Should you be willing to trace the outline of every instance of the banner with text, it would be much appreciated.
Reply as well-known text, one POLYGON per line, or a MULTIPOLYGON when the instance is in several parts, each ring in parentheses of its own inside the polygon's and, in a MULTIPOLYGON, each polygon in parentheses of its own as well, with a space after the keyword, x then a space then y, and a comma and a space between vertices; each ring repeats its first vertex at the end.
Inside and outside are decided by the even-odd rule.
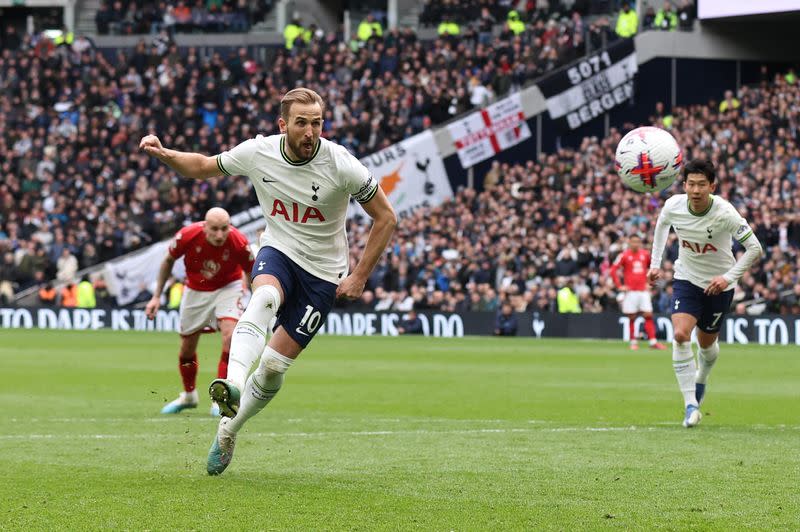
MULTIPOLYGON (((0 308, 0 329, 46 329, 87 330, 108 328, 114 330, 157 331, 178 332, 180 314, 175 310, 160 310, 154 320, 148 320, 142 309, 97 308, 88 309, 30 307, 0 308)), ((588 314, 518 313, 516 336, 542 338, 590 338, 629 341, 629 322, 627 317, 609 313, 588 314)), ((800 315, 765 315, 761 316, 729 316, 723 320, 720 339, 724 343, 771 345, 800 345, 800 315)), ((364 336, 398 336, 400 327, 408 315, 398 312, 348 311, 334 308, 318 332, 325 335, 364 336)), ((488 312, 447 313, 420 311, 418 315, 423 336, 440 337, 487 336, 493 333, 496 314, 488 312)), ((673 331, 669 316, 655 316, 658 337, 667 341, 672 341, 673 331)), ((635 323, 635 335, 643 329, 644 319, 638 318, 635 323)))
MULTIPOLYGON (((117 304, 124 306, 136 300, 140 293, 146 290, 152 293, 155 289, 158 274, 161 264, 166 256, 170 241, 162 241, 146 248, 140 252, 121 259, 106 263, 104 270, 104 275, 110 293, 116 297, 117 304)), ((185 278, 185 268, 182 256, 174 263, 172 271, 174 277, 185 278)))
POLYGON ((634 84, 634 77, 638 69, 633 39, 625 39, 591 55, 537 83, 545 98, 549 116, 565 129, 573 130, 629 100, 633 96, 634 84))
MULTIPOLYGON (((371 171, 390 201, 399 217, 407 216, 416 208, 426 206, 436 206, 453 197, 453 192, 441 157, 438 150, 432 131, 428 130, 361 159, 362 163, 371 171)), ((350 217, 356 214, 365 215, 363 210, 356 202, 351 202, 350 217)))
POLYGON ((514 94, 464 118, 453 122, 447 126, 456 148, 459 159, 463 168, 469 168, 480 162, 495 156, 502 151, 523 141, 532 135, 526 122, 519 93, 514 94))

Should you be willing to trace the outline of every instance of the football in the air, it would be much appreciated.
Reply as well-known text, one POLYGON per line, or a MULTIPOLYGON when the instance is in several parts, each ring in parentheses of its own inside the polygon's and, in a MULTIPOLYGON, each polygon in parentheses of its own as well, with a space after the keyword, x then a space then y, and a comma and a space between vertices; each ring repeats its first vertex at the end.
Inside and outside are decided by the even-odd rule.
POLYGON ((671 186, 680 172, 683 160, 682 152, 675 138, 668 132, 660 128, 647 126, 635 129, 626 134, 621 140, 617 147, 615 157, 615 167, 618 174, 626 185, 638 192, 659 192, 671 186))

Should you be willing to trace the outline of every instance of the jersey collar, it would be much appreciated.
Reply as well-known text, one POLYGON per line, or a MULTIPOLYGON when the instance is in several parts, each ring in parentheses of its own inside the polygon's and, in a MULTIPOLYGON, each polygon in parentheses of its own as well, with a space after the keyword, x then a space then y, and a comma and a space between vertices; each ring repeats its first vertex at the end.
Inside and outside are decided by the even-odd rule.
POLYGON ((708 213, 713 205, 714 195, 710 194, 709 196, 710 200, 707 208, 703 211, 698 213, 693 211, 690 202, 687 196, 687 206, 689 213, 697 217, 701 217, 708 213))
POLYGON ((321 140, 318 140, 315 148, 310 158, 304 161, 294 161, 286 154, 284 146, 285 144, 285 134, 280 137, 280 152, 284 160, 291 165, 296 166, 301 166, 307 164, 313 160, 318 153, 320 149, 321 144, 321 140))

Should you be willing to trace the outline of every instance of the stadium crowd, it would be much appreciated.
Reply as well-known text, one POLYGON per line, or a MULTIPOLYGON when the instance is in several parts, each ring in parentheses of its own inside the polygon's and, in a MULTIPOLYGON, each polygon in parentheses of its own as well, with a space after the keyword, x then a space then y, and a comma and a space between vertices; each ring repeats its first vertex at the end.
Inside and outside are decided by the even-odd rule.
POLYGON ((177 2, 130 0, 103 0, 95 16, 96 32, 101 35, 112 34, 122 35, 156 33, 163 29, 170 33, 247 32, 257 22, 263 20, 273 5, 273 0, 248 1, 244 0, 181 0, 177 2))
MULTIPOLYGON (((386 32, 359 47, 336 41, 333 35, 314 36, 308 45, 279 51, 266 69, 241 49, 229 57, 201 58, 195 49, 182 55, 166 33, 110 61, 79 37, 71 47, 54 48, 28 34, 0 53, 0 298, 9 299, 12 291, 52 281, 67 282, 80 270, 169 236, 216 204, 236 213, 256 203, 246 180, 216 179, 198 183, 182 179, 137 151, 136 144, 144 132, 158 131, 166 145, 214 154, 258 133, 276 131, 278 102, 285 89, 302 82, 318 90, 329 103, 324 134, 360 155, 380 149, 492 98, 542 71, 540 59, 523 37, 500 34, 488 47, 466 35, 423 44, 408 30, 386 32), (525 76, 508 80, 509 74, 524 66, 525 76)), ((623 190, 608 161, 619 134, 603 139, 585 139, 579 150, 564 149, 523 166, 494 165, 484 180, 484 191, 462 190, 451 203, 418 213, 401 222, 392 249, 371 278, 369 289, 358 305, 371 308, 495 309, 506 300, 516 309, 557 310, 557 290, 569 286, 578 296, 583 312, 616 308, 615 291, 604 273, 622 245, 621 236, 635 229, 648 235, 660 202, 623 190)), ((798 87, 787 76, 726 98, 724 107, 698 106, 674 110, 668 117, 659 108, 653 122, 671 126, 689 155, 695 150, 712 151, 721 167, 722 194, 744 211, 770 254, 757 271, 745 277, 739 300, 764 298, 766 311, 799 311, 797 173, 800 151, 796 144, 798 87)), ((349 228, 355 258, 368 228, 353 220, 349 228)), ((655 298, 660 311, 669 299, 664 291, 655 298)), ((673 240, 670 259, 677 254, 673 240)))
POLYGON ((181 54, 166 30, 111 59, 96 51, 86 37, 79 37, 70 45, 57 46, 40 35, 18 35, 11 26, 5 31, 0 59, 0 142, 2 166, 0 237, 16 256, 15 289, 24 289, 44 279, 69 278, 73 260, 59 262, 65 247, 82 269, 170 236, 178 227, 198 218, 211 206, 223 202, 232 213, 243 209, 251 200, 246 183, 219 181, 192 183, 178 178, 137 151, 136 143, 145 131, 158 131, 168 146, 215 153, 257 133, 276 131, 280 95, 301 81, 316 89, 328 102, 324 135, 339 142, 362 157, 490 100, 556 65, 553 60, 540 58, 522 38, 503 33, 486 45, 478 43, 473 32, 454 39, 420 42, 412 30, 391 30, 352 47, 332 34, 310 34, 310 41, 276 53, 267 66, 259 65, 244 47, 227 56, 218 53, 202 59, 195 48, 181 54))
MULTIPOLYGON (((616 131, 605 139, 585 138, 578 150, 565 148, 524 165, 494 164, 484 179, 484 191, 460 190, 454 200, 436 208, 421 210, 399 224, 391 255, 385 257, 369 282, 375 293, 367 294, 362 304, 380 309, 431 308, 449 310, 493 310, 506 301, 519 311, 559 311, 557 292, 566 286, 577 295, 583 313, 617 308, 617 293, 607 271, 616 255, 623 249, 625 236, 637 232, 650 239, 662 199, 628 191, 614 173, 612 154, 622 135, 616 131)), ((719 169, 719 194, 730 200, 751 223, 766 252, 763 260, 744 276, 734 302, 757 301, 750 312, 800 313, 800 197, 797 180, 800 175, 800 86, 792 72, 756 87, 743 87, 735 99, 731 93, 718 105, 698 105, 674 109, 672 115, 664 115, 660 105, 650 122, 659 126, 669 123, 687 159, 710 155, 719 169)), ((671 279, 673 263, 678 253, 678 241, 673 232, 667 245, 666 280, 671 279)), ((668 311, 670 287, 654 290, 654 305, 658 312, 668 311)), ((354 259, 362 242, 364 227, 351 228, 354 259)), ((744 305, 737 305, 736 312, 745 313, 744 305)))

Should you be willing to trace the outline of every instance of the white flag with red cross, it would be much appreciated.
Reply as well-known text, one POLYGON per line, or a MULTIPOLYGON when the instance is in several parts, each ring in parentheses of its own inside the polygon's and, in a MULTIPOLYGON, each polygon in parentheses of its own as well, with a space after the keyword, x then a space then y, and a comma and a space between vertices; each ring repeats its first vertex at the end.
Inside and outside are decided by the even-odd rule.
POLYGON ((451 135, 461 163, 464 168, 469 168, 480 162, 493 157, 502 151, 523 141, 532 135, 526 122, 519 93, 514 94, 464 118, 448 125, 448 129, 451 135))

